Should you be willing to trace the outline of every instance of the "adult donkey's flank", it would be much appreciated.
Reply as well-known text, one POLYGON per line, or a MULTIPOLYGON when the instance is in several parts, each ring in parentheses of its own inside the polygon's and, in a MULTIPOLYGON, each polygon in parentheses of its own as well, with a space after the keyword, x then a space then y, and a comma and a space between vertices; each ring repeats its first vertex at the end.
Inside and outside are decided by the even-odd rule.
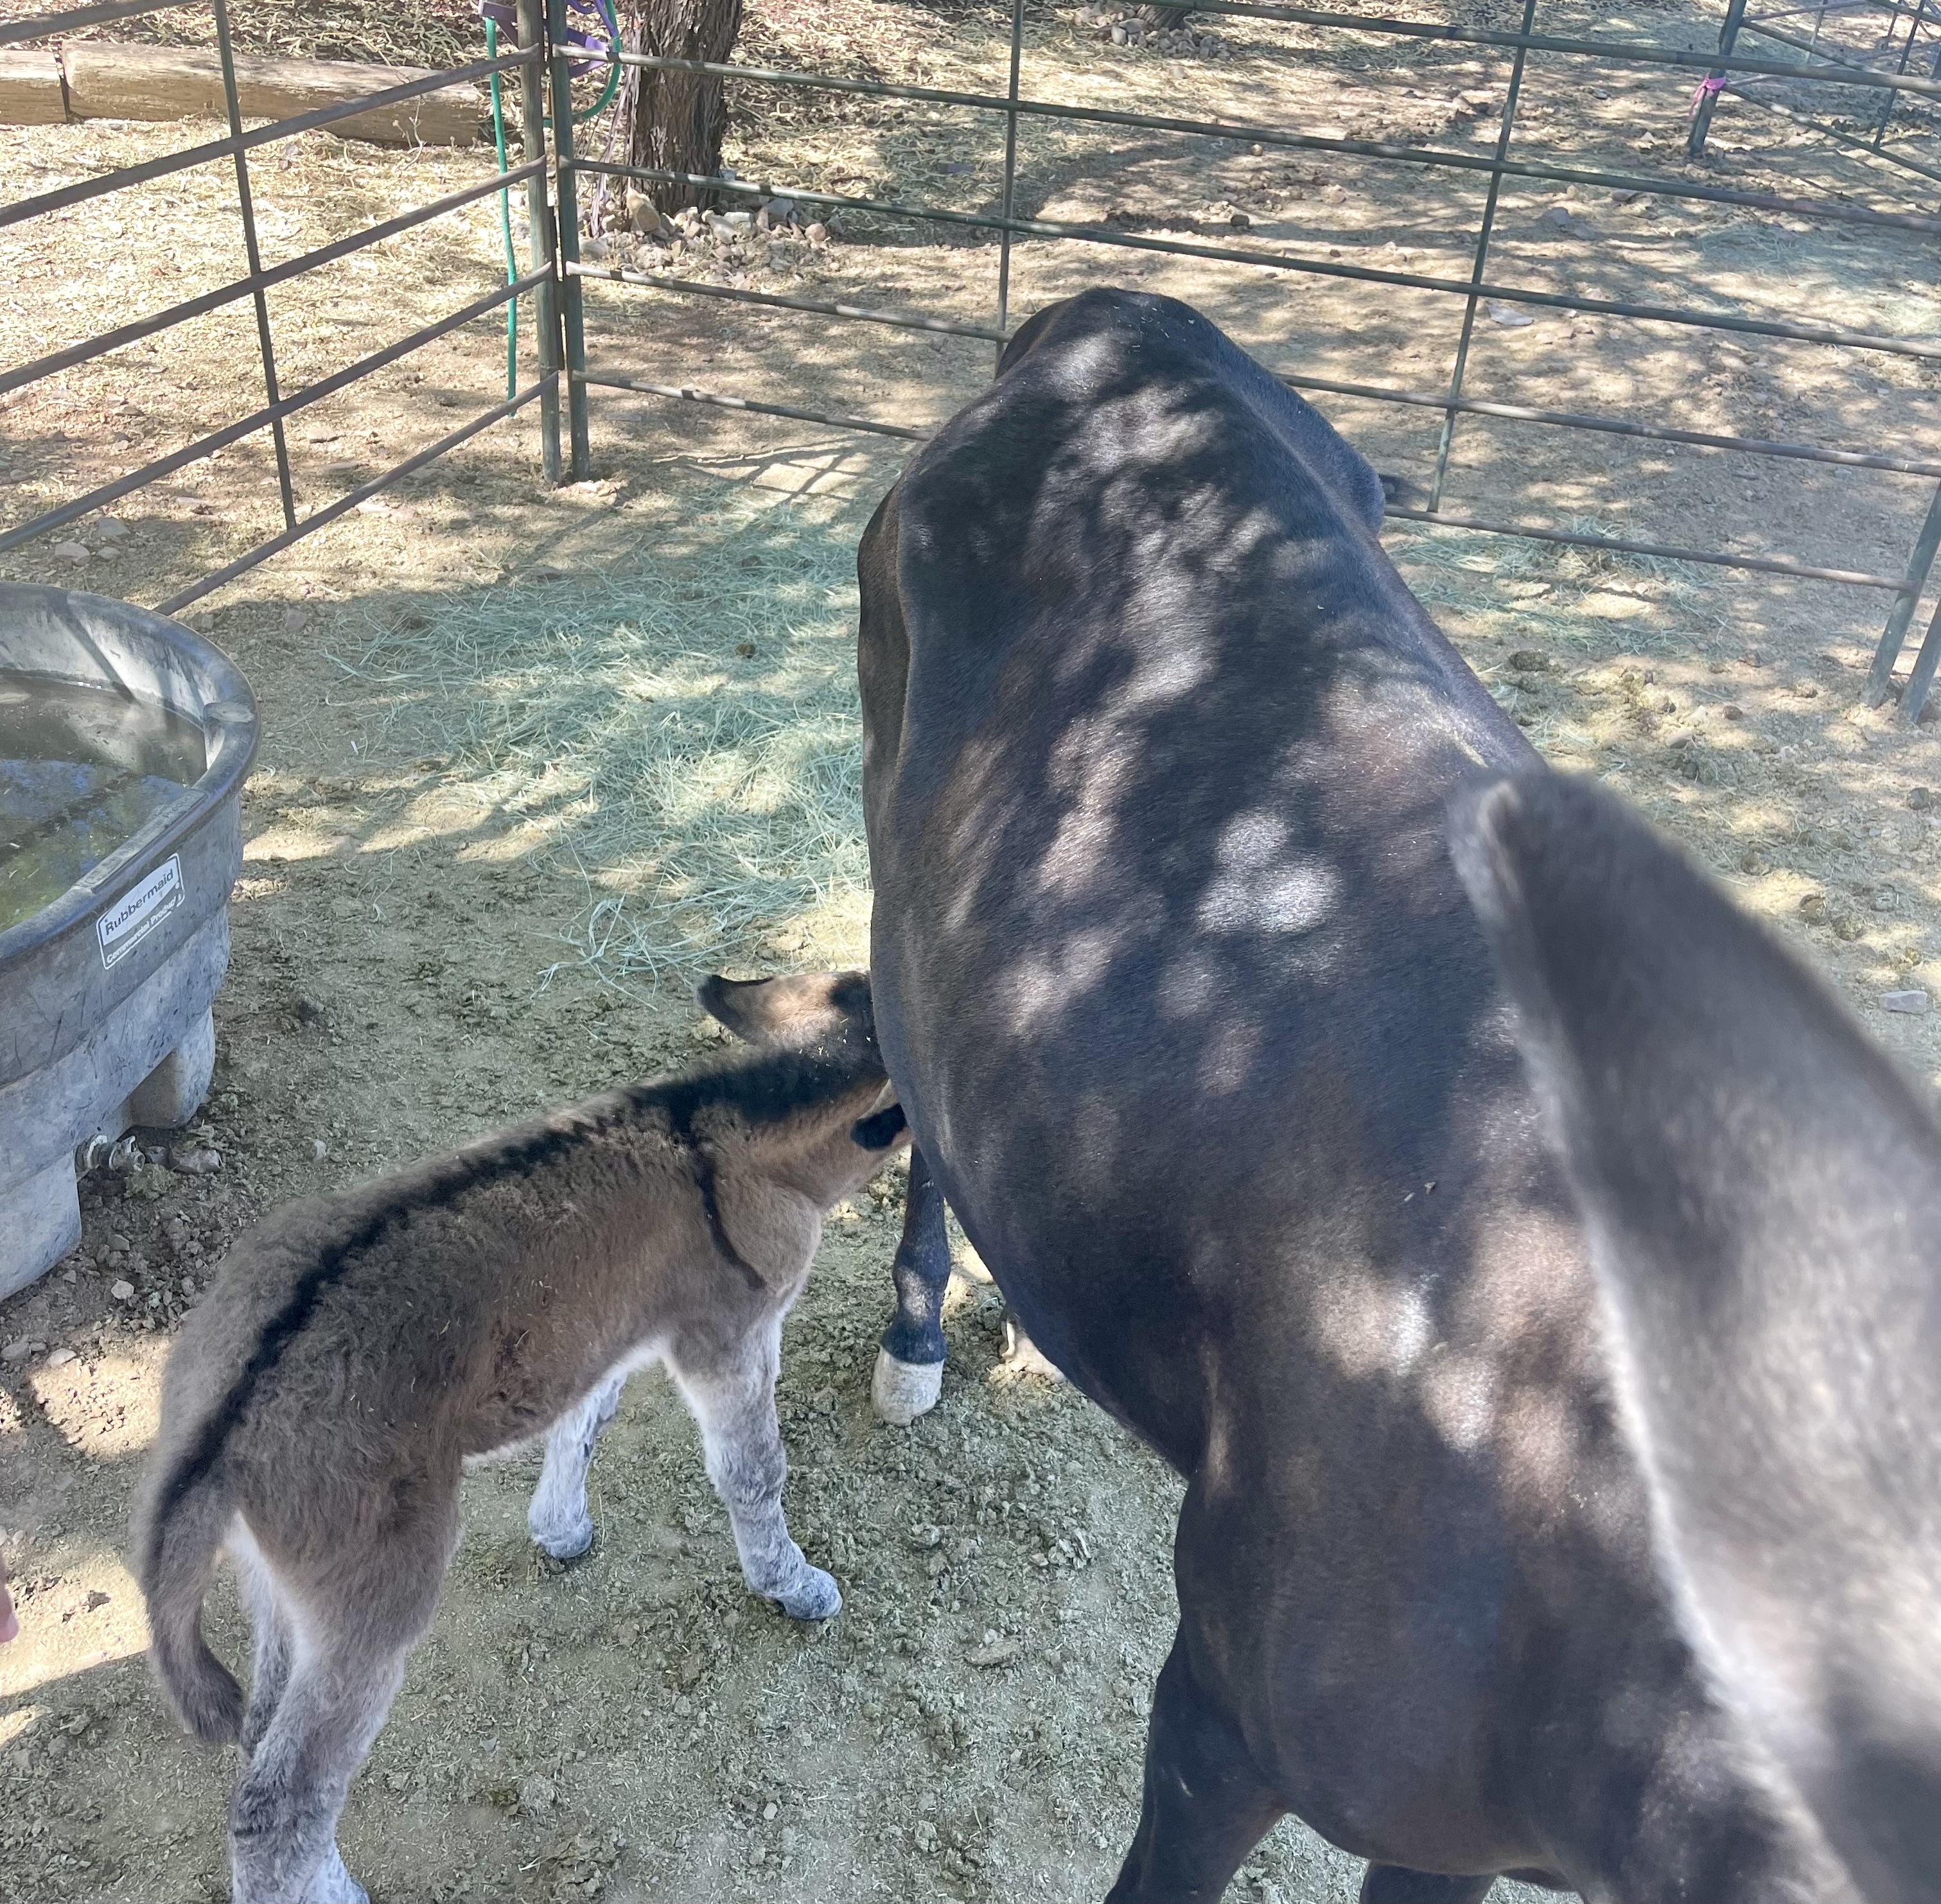
MULTIPOLYGON (((1378 546, 1378 478, 1324 420, 1184 305, 1099 291, 1042 311, 1010 343, 995 385, 924 446, 876 515, 860 554, 865 806, 876 889, 872 977, 880 1039, 917 1148, 879 1394, 906 1413, 935 1376, 945 1196, 1038 1347, 1188 1478, 1175 1551, 1181 1625, 1154 1697, 1142 1820, 1113 1896, 1174 1903, 1216 1896, 1256 1840, 1288 1810, 1369 1863, 1365 1899, 1478 1899, 1503 1872, 1637 1904, 1884 1896, 1775 1768, 1766 1714, 1701 1664, 1686 1621, 1719 1602, 1667 1588, 1634 1410, 1617 1408, 1585 1215, 1548 1138, 1485 934, 1450 857, 1450 802, 1468 786, 1542 772, 1535 754, 1416 603, 1378 546)), ((1915 1612, 1931 1636, 1940 1596, 1917 1567, 1915 1612)), ((1905 1895, 1941 1893, 1931 1860, 1905 1895)))
POLYGON ((773 1402, 781 1320, 804 1284, 827 1210, 879 1170, 903 1131, 873 1035, 867 978, 857 973, 703 986, 705 1007, 760 1048, 713 1070, 636 1085, 485 1139, 384 1181, 286 1206, 238 1241, 171 1355, 136 1549, 161 1684, 187 1725, 209 1740, 240 1740, 246 1761, 231 1811, 234 1891, 239 1904, 362 1899, 333 1841, 347 1789, 395 1698, 408 1654, 428 1630, 459 1533, 459 1481, 466 1464, 546 1435, 546 1462, 528 1517, 535 1540, 557 1557, 573 1557, 592 1540, 584 1487, 592 1445, 629 1372, 662 1361, 700 1423, 710 1475, 727 1506, 747 1584, 796 1618, 828 1618, 841 1603, 835 1581, 805 1560, 782 1517, 784 1459, 773 1402), (237 1563, 257 1634, 249 1703, 203 1640, 200 1609, 220 1550, 237 1563))

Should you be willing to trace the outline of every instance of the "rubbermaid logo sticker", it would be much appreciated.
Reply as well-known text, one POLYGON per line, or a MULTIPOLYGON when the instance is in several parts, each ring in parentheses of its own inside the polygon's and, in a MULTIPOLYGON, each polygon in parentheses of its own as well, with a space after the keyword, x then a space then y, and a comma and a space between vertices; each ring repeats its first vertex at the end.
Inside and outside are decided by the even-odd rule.
POLYGON ((182 903, 184 894, 179 856, 173 855, 100 916, 97 927, 104 967, 112 968, 182 903))

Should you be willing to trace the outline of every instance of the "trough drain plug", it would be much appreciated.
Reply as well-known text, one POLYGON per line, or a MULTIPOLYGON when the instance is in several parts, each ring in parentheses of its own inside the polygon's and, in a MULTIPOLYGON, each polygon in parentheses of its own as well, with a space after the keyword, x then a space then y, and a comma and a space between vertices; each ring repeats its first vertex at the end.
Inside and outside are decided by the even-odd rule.
POLYGON ((132 1133, 115 1139, 98 1132, 77 1148, 75 1160, 77 1175, 85 1176, 105 1164, 109 1171, 119 1174, 139 1170, 145 1160, 132 1133))

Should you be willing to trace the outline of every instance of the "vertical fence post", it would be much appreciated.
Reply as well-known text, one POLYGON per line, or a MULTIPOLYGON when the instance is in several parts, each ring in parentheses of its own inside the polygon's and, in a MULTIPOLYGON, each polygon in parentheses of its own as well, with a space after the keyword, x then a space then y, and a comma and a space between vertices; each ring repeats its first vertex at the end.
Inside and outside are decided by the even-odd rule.
POLYGON ((570 439, 570 472, 572 481, 584 481, 591 472, 586 405, 582 281, 564 267, 578 262, 579 249, 570 65, 567 50, 565 0, 546 0, 552 115, 557 186, 558 233, 561 262, 560 281, 570 439))
MULTIPOLYGON (((1871 142, 1875 151, 1881 148, 1887 127, 1898 100, 1899 93, 1889 90, 1885 93, 1871 142)), ((1908 35, 1896 72, 1903 75, 1906 72, 1915 47, 1915 33, 1921 18, 1920 0, 1917 0, 1916 8, 1909 18, 1908 35)), ((1899 23, 1901 10, 1897 1, 1887 35, 1885 47, 1891 51, 1894 32, 1899 23)))
MULTIPOLYGON (((1918 536, 1877 649, 1866 684, 1866 697, 1868 705, 1878 705, 1885 697, 1912 617, 1941 543, 1941 487, 1937 487, 1918 536)), ((1930 630, 1928 644, 1934 639, 1930 630)))
MULTIPOLYGON (((1687 139, 1687 156, 1694 158, 1702 157, 1719 88, 1727 75, 1720 72, 1711 72, 1701 83, 1695 99, 1691 125, 1687 139)), ((1746 0, 1729 0, 1718 49, 1722 57, 1732 54, 1745 10, 1746 0)))
MULTIPOLYGON (((1010 53, 1004 170, 1000 266, 997 305, 997 329, 1002 333, 1008 329, 1008 301, 1012 234, 1010 225, 1013 216, 1018 113, 1015 110, 1019 96, 1025 0, 1013 0, 1010 53)), ((1006 345, 1001 341, 995 347, 996 359, 1001 362, 1006 345)))
MULTIPOLYGON (((1511 142, 1527 49, 1519 45, 1515 54, 1494 155, 1499 167, 1505 158, 1511 142)), ((1471 280, 1472 286, 1482 283, 1503 174, 1499 170, 1491 173, 1473 260, 1471 280)), ((1448 394, 1451 405, 1461 395, 1479 299, 1473 290, 1467 298, 1448 394)), ((1453 407, 1445 410, 1429 508, 1431 512, 1439 511, 1458 413, 1453 407)), ((1526 0, 1520 32, 1527 38, 1532 32, 1536 0, 1526 0)))
MULTIPOLYGON (((231 138, 240 141, 242 125, 226 0, 214 0, 214 13, 229 130, 231 138)), ((260 277, 262 269, 246 154, 240 148, 234 153, 234 167, 248 266, 252 277, 260 277)), ((258 338, 267 402, 273 406, 280 401, 266 295, 260 286, 252 292, 258 338)), ((283 421, 280 416, 272 420, 271 429, 285 527, 293 530, 297 523, 293 487, 283 421)))
POLYGON ((1918 723, 1933 683, 1938 665, 1941 665, 1941 606, 1938 606, 1925 635, 1904 697, 1902 713, 1910 725, 1918 723))
MULTIPOLYGON (((537 341, 540 371, 546 385, 540 398, 543 473, 548 484, 557 484, 561 478, 558 374, 560 354, 556 280, 551 277, 537 287, 537 341)), ((527 164, 543 160, 546 154, 543 76, 536 62, 520 69, 523 154, 527 164)), ((553 270, 555 255, 546 175, 543 171, 528 179, 527 192, 531 261, 534 269, 553 270)), ((522 50, 543 49, 545 37, 541 0, 518 0, 518 41, 522 50)))

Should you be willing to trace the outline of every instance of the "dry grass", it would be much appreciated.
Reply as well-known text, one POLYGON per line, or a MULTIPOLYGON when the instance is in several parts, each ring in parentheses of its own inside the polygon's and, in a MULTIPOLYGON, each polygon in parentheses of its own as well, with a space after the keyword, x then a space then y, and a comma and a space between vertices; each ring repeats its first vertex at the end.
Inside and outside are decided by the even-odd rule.
POLYGON ((839 958, 860 956, 867 890, 854 655, 855 518, 808 503, 763 509, 747 491, 695 481, 688 499, 691 519, 706 533, 592 575, 425 601, 341 664, 359 685, 371 722, 363 751, 374 768, 433 757, 467 778, 479 800, 506 815, 549 823, 556 845, 586 870, 589 904, 570 936, 579 955, 613 976, 684 976, 788 920, 790 952, 810 941, 839 958))
MULTIPOLYGON (((247 54, 442 68, 479 59, 484 53, 482 26, 472 0, 249 0, 231 8, 232 35, 237 50, 247 54)), ((212 8, 187 5, 171 11, 93 29, 79 35, 170 45, 213 47, 216 42, 212 8)))

